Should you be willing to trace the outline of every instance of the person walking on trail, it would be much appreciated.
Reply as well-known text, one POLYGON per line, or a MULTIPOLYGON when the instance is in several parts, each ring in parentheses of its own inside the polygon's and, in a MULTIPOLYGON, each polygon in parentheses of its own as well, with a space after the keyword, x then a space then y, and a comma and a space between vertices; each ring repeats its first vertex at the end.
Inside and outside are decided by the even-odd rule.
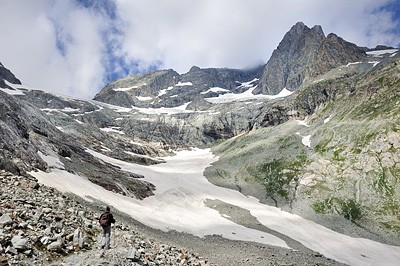
POLYGON ((107 205, 106 210, 101 216, 100 215, 99 222, 102 228, 102 244, 101 248, 108 249, 110 248, 111 227, 111 224, 116 222, 113 216, 110 211, 110 207, 108 206, 107 205))

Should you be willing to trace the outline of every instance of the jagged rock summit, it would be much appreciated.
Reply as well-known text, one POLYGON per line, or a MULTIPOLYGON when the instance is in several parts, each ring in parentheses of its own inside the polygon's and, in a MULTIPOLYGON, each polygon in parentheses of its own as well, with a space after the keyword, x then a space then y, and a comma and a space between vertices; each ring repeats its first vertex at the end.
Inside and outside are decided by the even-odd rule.
POLYGON ((318 25, 311 29, 301 22, 297 22, 284 37, 272 55, 265 67, 261 78, 259 87, 257 91, 266 94, 277 94, 284 88, 291 90, 297 90, 304 82, 327 72, 332 69, 350 62, 355 62, 361 60, 366 55, 362 48, 346 41, 332 33, 325 37, 322 27, 318 25))

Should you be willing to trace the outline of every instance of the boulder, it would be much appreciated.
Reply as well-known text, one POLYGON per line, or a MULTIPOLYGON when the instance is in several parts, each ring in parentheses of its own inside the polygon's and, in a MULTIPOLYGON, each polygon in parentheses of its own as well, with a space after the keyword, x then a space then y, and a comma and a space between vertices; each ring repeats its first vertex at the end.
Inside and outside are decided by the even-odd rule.
POLYGON ((126 255, 126 259, 130 260, 134 262, 138 262, 139 261, 141 257, 141 253, 135 248, 131 248, 128 252, 127 257, 126 255))
POLYGON ((85 243, 85 238, 81 230, 79 229, 81 228, 77 228, 74 233, 73 240, 73 245, 76 247, 83 248, 83 247, 85 243))
POLYGON ((6 249, 5 253, 9 254, 16 255, 18 254, 17 250, 13 247, 12 246, 8 246, 6 249))
POLYGON ((0 226, 3 226, 12 224, 13 222, 12 218, 9 216, 11 215, 5 214, 1 216, 0 219, 0 226))
POLYGON ((28 242, 29 242, 27 238, 23 236, 19 235, 18 236, 14 236, 11 241, 13 247, 18 250, 21 251, 23 251, 27 249, 28 247, 28 242))
POLYGON ((47 250, 50 251, 57 252, 62 250, 62 246, 63 246, 62 242, 56 241, 54 242, 53 242, 47 246, 47 250))

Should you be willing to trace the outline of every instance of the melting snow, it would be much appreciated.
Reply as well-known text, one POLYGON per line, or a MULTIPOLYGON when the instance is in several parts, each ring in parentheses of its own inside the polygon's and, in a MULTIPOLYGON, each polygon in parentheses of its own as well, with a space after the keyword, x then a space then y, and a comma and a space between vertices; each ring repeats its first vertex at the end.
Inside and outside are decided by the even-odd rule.
POLYGON ((380 57, 384 55, 385 54, 392 54, 398 52, 398 49, 389 49, 385 50, 381 50, 373 51, 366 52, 366 54, 374 57, 380 57))
POLYGON ((375 64, 373 66, 373 69, 377 64, 381 63, 378 61, 371 61, 367 63, 371 64, 375 64))
POLYGON ((199 93, 202 94, 206 94, 210 92, 216 92, 214 93, 221 92, 229 92, 229 90, 217 87, 213 87, 204 92, 199 93))
POLYGON ((303 146, 304 145, 308 147, 311 147, 311 135, 306 135, 308 136, 303 136, 302 139, 303 146))
POLYGON ((237 101, 243 101, 259 99, 274 99, 286 97, 294 93, 290 91, 285 88, 278 94, 276 95, 255 95, 252 93, 257 86, 254 87, 251 87, 246 91, 242 93, 237 94, 233 93, 229 93, 221 95, 217 97, 205 98, 208 102, 213 103, 225 103, 237 101))
POLYGON ((174 86, 192 86, 194 85, 190 82, 177 82, 179 83, 174 86))
POLYGON ((6 93, 10 95, 25 95, 25 93, 23 91, 15 89, 1 88, 0 89, 1 90, 6 93))
POLYGON ((55 168, 63 170, 65 169, 64 165, 59 159, 59 158, 53 155, 46 155, 44 154, 40 151, 38 151, 38 154, 41 158, 43 160, 48 164, 49 168, 55 168))
POLYGON ((248 82, 246 82, 240 83, 242 84, 237 87, 239 88, 250 88, 255 86, 251 83, 254 83, 260 79, 256 78, 248 82))
POLYGON ((154 99, 152 97, 148 97, 136 96, 136 98, 140 101, 148 101, 154 99))
POLYGON ((122 135, 126 134, 118 129, 120 129, 120 127, 112 127, 110 128, 100 128, 100 130, 107 132, 112 132, 117 133, 122 135))
POLYGON ((171 87, 166 88, 168 89, 163 89, 159 91, 159 93, 157 97, 159 97, 167 93, 167 91, 171 90, 175 87, 169 86, 171 87))
POLYGON ((74 109, 70 107, 66 107, 60 111, 65 112, 78 112, 81 110, 79 109, 74 109))
POLYGON ((169 114, 187 113, 191 113, 195 111, 191 110, 186 110, 187 106, 192 102, 188 102, 180 106, 171 108, 163 108, 165 107, 157 108, 146 108, 132 107, 133 110, 136 110, 141 113, 150 114, 169 114))
POLYGON ((310 126, 306 123, 306 120, 302 121, 298 120, 294 120, 298 122, 298 124, 308 127, 310 126))
POLYGON ((137 86, 131 86, 133 87, 121 88, 114 88, 113 90, 118 92, 119 91, 124 91, 122 92, 128 91, 139 87, 137 86))
POLYGON ((349 63, 345 66, 348 67, 352 65, 360 64, 362 62, 352 62, 354 63, 349 63))
POLYGON ((296 132, 296 135, 300 135, 298 136, 302 137, 302 144, 308 147, 311 147, 311 136, 313 135, 301 136, 302 135, 298 132, 296 132))
MULTIPOLYGON (((166 163, 149 166, 137 165, 113 159, 92 151, 89 153, 103 160, 118 166, 124 170, 144 175, 146 181, 153 183, 157 188, 154 195, 141 201, 110 192, 101 187, 90 182, 87 178, 59 169, 54 169, 49 173, 41 171, 29 173, 38 179, 40 183, 56 188, 63 192, 71 192, 88 200, 99 199, 149 226, 163 230, 175 230, 190 233, 201 237, 214 234, 220 235, 226 238, 238 240, 251 241, 284 247, 288 247, 282 239, 267 233, 236 224, 225 218, 216 211, 205 206, 204 201, 208 199, 216 199, 249 210, 258 220, 263 225, 273 230, 286 235, 301 243, 307 247, 335 260, 352 265, 397 265, 400 260, 400 247, 388 245, 362 238, 355 238, 335 232, 316 223, 274 207, 262 204, 259 200, 242 194, 236 191, 216 186, 208 182, 203 175, 203 170, 217 160, 209 150, 193 149, 195 150, 178 152, 176 156, 166 158, 166 163)), ((52 159, 47 157, 46 161, 52 159)))
POLYGON ((5 84, 10 87, 13 89, 11 89, 7 88, 0 88, 0 89, 10 95, 25 95, 24 91, 36 89, 36 88, 29 86, 31 85, 23 84, 14 84, 6 80, 4 80, 5 84))
POLYGON ((333 116, 332 113, 329 117, 324 120, 324 124, 328 123, 332 117, 333 116))

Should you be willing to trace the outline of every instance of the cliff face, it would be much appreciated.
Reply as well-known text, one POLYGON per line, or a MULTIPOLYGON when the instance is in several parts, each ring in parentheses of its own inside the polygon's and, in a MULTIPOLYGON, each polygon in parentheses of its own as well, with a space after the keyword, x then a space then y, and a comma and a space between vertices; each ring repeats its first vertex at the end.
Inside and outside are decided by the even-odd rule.
POLYGON ((313 63, 309 70, 308 76, 313 77, 323 74, 334 68, 353 62, 358 62, 365 58, 365 54, 363 49, 354 44, 348 42, 343 39, 332 33, 327 36, 318 49, 317 54, 313 63))
POLYGON ((330 34, 326 38, 320 26, 315 26, 311 29, 299 21, 284 37, 272 55, 265 67, 260 80, 260 85, 257 92, 267 94, 277 94, 284 88, 291 90, 296 90, 302 85, 305 80, 314 78, 329 71, 337 67, 351 62, 355 62, 362 59, 365 55, 364 51, 354 44, 347 42, 334 34, 330 34))
POLYGON ((285 87, 291 90, 297 89, 301 84, 305 77, 306 70, 312 65, 315 60, 318 50, 322 43, 326 38, 320 26, 316 26, 311 29, 300 22, 291 28, 289 32, 285 34, 284 38, 279 44, 277 48, 273 53, 270 59, 266 65, 260 80, 260 85, 258 89, 258 92, 266 94, 277 94, 285 87))
POLYGON ((4 65, 0 63, 0 86, 1 88, 5 88, 12 89, 11 87, 6 84, 6 82, 9 82, 15 84, 21 84, 20 80, 18 80, 12 72, 3 66, 4 65))

